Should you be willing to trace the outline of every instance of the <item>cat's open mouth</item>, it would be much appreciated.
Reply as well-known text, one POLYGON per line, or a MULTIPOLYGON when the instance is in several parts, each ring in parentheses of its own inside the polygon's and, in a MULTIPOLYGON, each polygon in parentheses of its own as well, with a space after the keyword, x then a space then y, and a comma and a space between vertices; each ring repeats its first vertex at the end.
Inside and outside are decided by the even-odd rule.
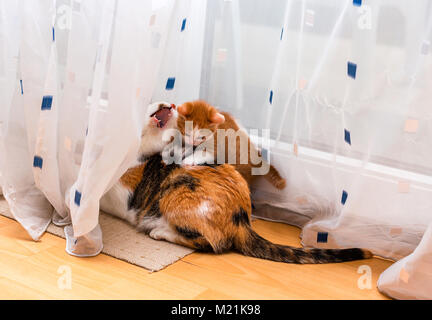
POLYGON ((167 123, 172 116, 172 109, 176 107, 173 104, 169 107, 163 107, 151 115, 151 116, 155 121, 157 123, 157 127, 159 128, 163 128, 167 123))

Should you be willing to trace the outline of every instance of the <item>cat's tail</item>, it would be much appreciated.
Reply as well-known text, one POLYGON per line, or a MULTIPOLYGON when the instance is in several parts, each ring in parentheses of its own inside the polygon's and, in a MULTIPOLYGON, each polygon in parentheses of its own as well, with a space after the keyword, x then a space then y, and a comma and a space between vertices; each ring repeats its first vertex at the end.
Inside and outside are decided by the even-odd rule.
POLYGON ((332 263, 365 259, 371 258, 373 255, 370 251, 358 248, 342 249, 313 249, 297 248, 275 244, 265 239, 260 236, 248 226, 244 226, 241 233, 239 235, 234 241, 234 249, 247 256, 280 262, 302 264, 315 264, 332 263))
POLYGON ((286 180, 280 176, 280 175, 277 169, 272 165, 270 165, 269 170, 269 172, 264 176, 266 180, 270 182, 272 185, 281 190, 285 188, 286 184, 286 180))

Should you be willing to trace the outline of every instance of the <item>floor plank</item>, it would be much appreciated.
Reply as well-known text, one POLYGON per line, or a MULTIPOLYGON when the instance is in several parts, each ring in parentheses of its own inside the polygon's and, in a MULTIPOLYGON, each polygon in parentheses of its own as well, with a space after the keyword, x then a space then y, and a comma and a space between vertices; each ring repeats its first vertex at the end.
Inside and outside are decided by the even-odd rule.
MULTIPOLYGON (((233 253, 218 255, 199 253, 191 254, 180 261, 156 273, 151 273, 144 269, 102 254, 92 258, 78 258, 68 255, 65 251, 65 240, 46 233, 39 242, 33 242, 19 224, 6 218, 0 216, 0 299, 388 299, 376 290, 376 282, 380 273, 392 263, 378 258, 337 264, 319 265, 300 265, 286 264, 246 257, 233 253), (357 284, 361 274, 357 273, 358 268, 364 264, 372 269, 372 289, 360 289, 357 284), (71 275, 70 289, 66 280, 69 273, 71 275)), ((279 243, 299 246, 300 229, 282 224, 258 220, 253 222, 253 226, 262 236, 279 243)))

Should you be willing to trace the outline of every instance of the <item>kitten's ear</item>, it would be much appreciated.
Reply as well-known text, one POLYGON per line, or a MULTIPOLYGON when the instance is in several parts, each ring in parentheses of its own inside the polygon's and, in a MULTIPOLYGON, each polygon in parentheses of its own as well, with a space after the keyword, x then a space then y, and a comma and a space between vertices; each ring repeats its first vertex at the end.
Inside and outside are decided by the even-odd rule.
POLYGON ((185 116, 189 115, 192 111, 191 109, 192 109, 191 105, 187 103, 186 103, 177 107, 177 112, 181 115, 185 116))
POLYGON ((210 121, 215 124, 221 124, 225 122, 225 118, 221 113, 217 112, 215 113, 211 116, 210 121))

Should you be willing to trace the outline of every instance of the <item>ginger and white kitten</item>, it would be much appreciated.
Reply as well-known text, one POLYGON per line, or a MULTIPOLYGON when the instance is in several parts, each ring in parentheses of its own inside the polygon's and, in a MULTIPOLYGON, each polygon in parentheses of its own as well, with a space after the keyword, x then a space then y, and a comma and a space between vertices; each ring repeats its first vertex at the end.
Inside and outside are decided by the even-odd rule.
POLYGON ((218 163, 219 162, 232 164, 236 169, 240 173, 250 186, 260 174, 275 187, 278 189, 284 189, 286 185, 286 181, 281 176, 276 168, 262 159, 261 154, 250 140, 245 129, 240 127, 232 115, 226 112, 220 111, 203 100, 198 100, 181 104, 177 109, 179 116, 177 122, 177 126, 180 131, 185 137, 185 143, 196 147, 204 144, 211 147, 211 151, 202 156, 198 151, 184 159, 184 164, 218 163), (227 133, 229 130, 237 135, 231 139, 227 136, 221 139, 218 139, 217 129, 227 133), (192 132, 186 131, 186 124, 187 120, 193 124, 192 132), (254 170, 259 172, 258 168, 267 169, 258 174, 254 174, 254 170), (218 154, 219 149, 225 151, 225 154, 218 154), (256 155, 258 162, 252 160, 254 155, 256 155), (241 139, 247 149, 241 146, 241 139))
POLYGON ((238 171, 232 165, 226 164, 211 166, 202 165, 196 166, 182 166, 178 164, 165 164, 160 153, 167 142, 151 140, 162 137, 163 131, 176 125, 177 115, 174 107, 165 103, 156 104, 157 110, 151 109, 143 143, 152 143, 141 147, 145 155, 141 157, 139 165, 129 168, 116 184, 101 201, 102 209, 128 221, 140 231, 144 232, 154 239, 165 240, 199 250, 221 253, 230 250, 234 250, 248 256, 289 263, 326 263, 347 261, 372 257, 369 251, 357 248, 349 249, 304 249, 275 244, 261 237, 253 230, 250 222, 251 212, 251 202, 248 184, 238 171), (156 153, 151 156, 146 147, 155 152, 158 145, 163 147, 156 153))

